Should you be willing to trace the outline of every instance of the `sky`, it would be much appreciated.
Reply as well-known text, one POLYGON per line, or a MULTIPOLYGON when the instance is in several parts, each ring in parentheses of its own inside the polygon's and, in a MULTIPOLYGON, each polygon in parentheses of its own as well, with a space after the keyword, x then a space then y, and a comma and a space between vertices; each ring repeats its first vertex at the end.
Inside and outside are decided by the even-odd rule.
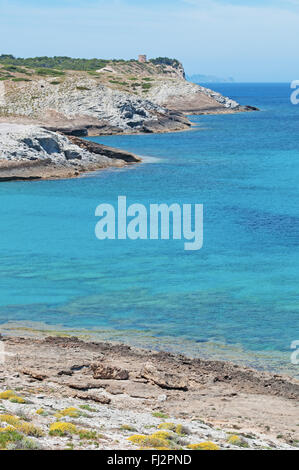
POLYGON ((127 59, 134 58, 141 54, 146 54, 150 57, 166 56, 178 59, 183 62, 187 74, 197 74, 215 75, 221 77, 233 77, 236 81, 251 82, 289 82, 299 78, 298 62, 299 0, 36 0, 0 0, 0 53, 9 53, 19 57, 66 55, 74 57, 121 58, 127 59))

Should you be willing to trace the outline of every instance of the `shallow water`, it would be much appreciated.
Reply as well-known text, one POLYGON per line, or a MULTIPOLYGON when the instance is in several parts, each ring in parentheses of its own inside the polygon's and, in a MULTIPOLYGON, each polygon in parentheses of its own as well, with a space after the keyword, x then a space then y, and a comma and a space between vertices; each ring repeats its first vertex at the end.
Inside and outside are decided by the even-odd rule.
POLYGON ((93 330, 104 337, 196 355, 201 354, 238 360, 261 368, 285 371, 297 376, 299 367, 290 363, 290 342, 299 339, 298 324, 299 302, 298 295, 299 225, 298 210, 299 144, 298 139, 299 107, 290 104, 290 87, 286 84, 224 84, 213 87, 243 103, 260 107, 262 112, 231 115, 191 117, 196 126, 189 132, 155 135, 99 137, 91 140, 118 147, 146 156, 146 163, 125 169, 110 170, 72 180, 5 183, 0 184, 1 208, 0 322, 41 322, 66 328, 93 330), (94 236, 96 206, 104 201, 116 205, 118 195, 126 195, 129 203, 204 203, 204 248, 197 252, 184 251, 182 241, 98 241, 94 236))

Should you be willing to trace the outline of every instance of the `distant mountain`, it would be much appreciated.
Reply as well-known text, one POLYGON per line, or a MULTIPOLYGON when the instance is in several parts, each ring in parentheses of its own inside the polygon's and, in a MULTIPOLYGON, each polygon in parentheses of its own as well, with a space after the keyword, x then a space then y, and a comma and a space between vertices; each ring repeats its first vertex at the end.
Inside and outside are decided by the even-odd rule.
POLYGON ((221 78, 216 76, 210 75, 195 74, 190 76, 187 75, 186 79, 191 82, 196 83, 233 83, 234 79, 231 77, 225 78, 221 78))

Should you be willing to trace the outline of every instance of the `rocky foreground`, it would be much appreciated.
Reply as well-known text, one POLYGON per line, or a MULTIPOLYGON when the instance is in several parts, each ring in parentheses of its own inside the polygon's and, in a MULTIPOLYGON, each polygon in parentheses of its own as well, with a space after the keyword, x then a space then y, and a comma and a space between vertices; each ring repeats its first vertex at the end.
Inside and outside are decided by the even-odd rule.
POLYGON ((42 339, 1 337, 0 346, 5 360, 0 366, 0 449, 162 449, 211 450, 242 449, 297 449, 299 444, 298 409, 299 382, 286 377, 262 373, 229 363, 192 359, 167 353, 142 350, 122 345, 106 343, 83 342, 76 338, 50 337, 42 339))

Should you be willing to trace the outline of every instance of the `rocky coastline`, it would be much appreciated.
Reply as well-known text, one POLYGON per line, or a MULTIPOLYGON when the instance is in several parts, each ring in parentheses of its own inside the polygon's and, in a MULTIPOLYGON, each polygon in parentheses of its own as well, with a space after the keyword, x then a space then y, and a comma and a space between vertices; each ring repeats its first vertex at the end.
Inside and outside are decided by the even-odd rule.
MULTIPOLYGON (((123 134, 158 133, 184 131, 190 129, 191 125, 187 115, 192 114, 226 114, 258 110, 251 106, 244 106, 214 91, 186 81, 183 66, 175 62, 173 66, 169 65, 162 68, 153 64, 114 63, 94 73, 70 71, 59 73, 57 78, 53 77, 54 71, 50 77, 36 75, 34 70, 16 68, 16 72, 0 83, 0 181, 21 180, 31 180, 55 178, 74 178, 86 172, 141 162, 140 158, 127 152, 123 152, 90 142, 80 140, 80 137, 123 134)), ((0 65, 0 72, 4 70, 0 65)))
POLYGON ((70 178, 79 176, 83 173, 113 167, 120 167, 142 161, 139 157, 127 152, 92 142, 82 140, 76 137, 67 136, 61 133, 51 131, 35 125, 10 124, 0 124, 0 147, 6 158, 0 158, 0 182, 22 180, 20 181, 47 179, 70 178))
POLYGON ((18 436, 17 441, 7 441, 7 448, 66 449, 118 449, 135 450, 139 449, 232 450, 243 450, 297 449, 299 444, 298 413, 299 381, 287 377, 260 372, 226 362, 192 359, 185 356, 141 349, 114 343, 85 342, 75 337, 25 337, 1 336, 0 342, 1 351, 4 359, 0 364, 0 433, 14 429, 18 436))

